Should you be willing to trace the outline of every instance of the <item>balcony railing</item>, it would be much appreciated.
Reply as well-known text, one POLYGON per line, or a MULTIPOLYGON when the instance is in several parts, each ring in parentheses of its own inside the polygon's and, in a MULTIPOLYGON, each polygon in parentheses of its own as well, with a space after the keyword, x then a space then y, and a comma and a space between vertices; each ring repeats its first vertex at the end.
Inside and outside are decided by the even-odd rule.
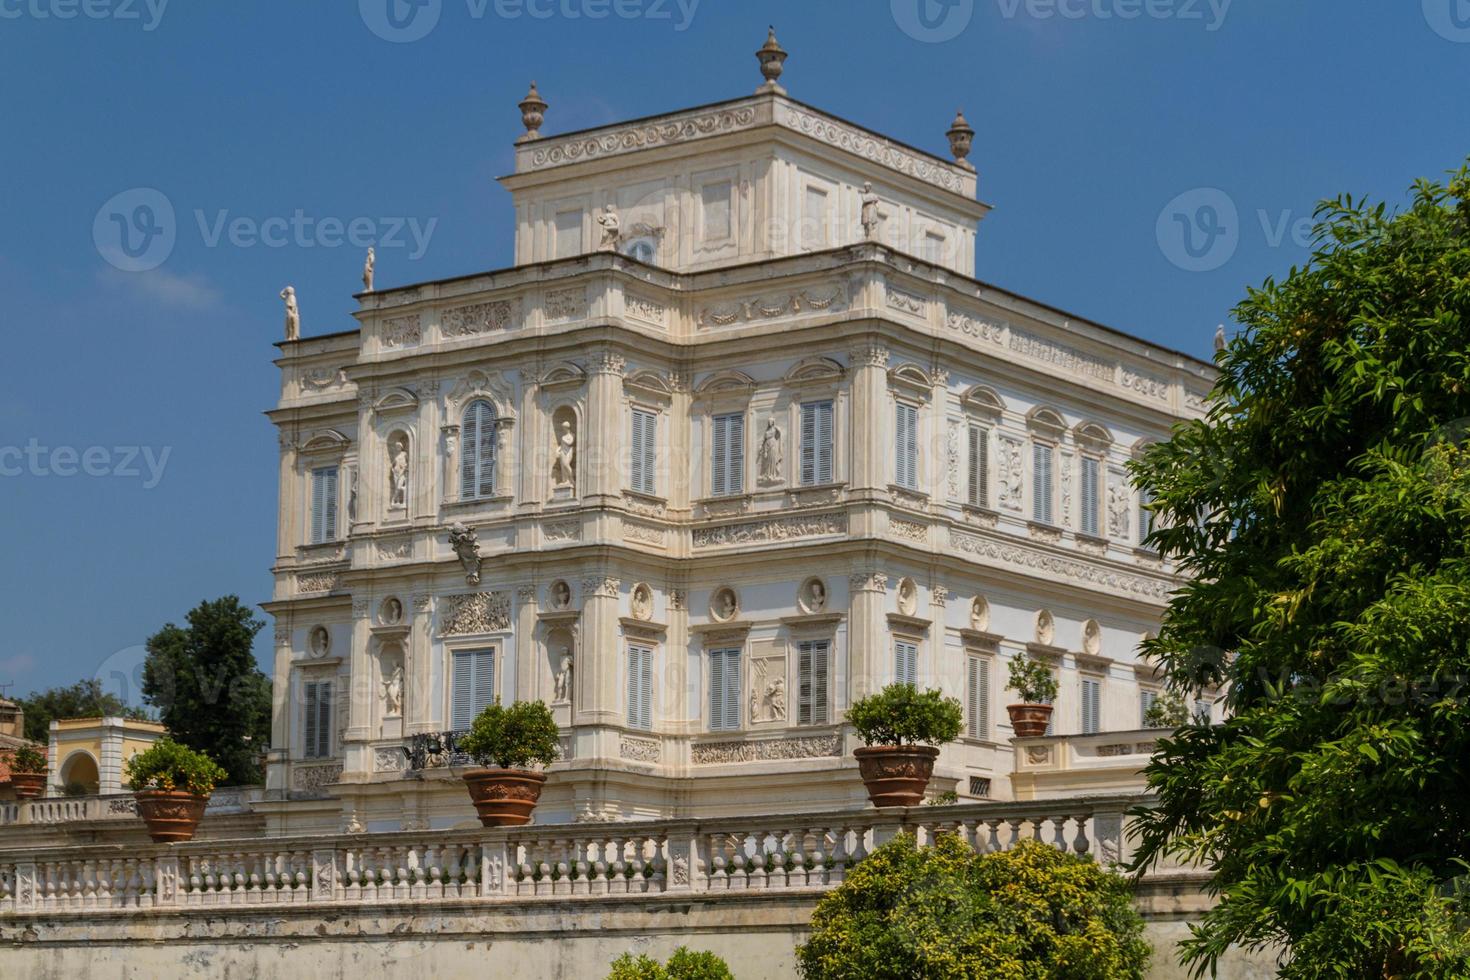
MULTIPOLYGON (((132 793, 77 797, 52 797, 0 803, 0 827, 15 825, 54 825, 87 821, 138 820, 136 800, 132 793)), ((211 814, 247 812, 251 801, 260 797, 259 787, 217 788, 210 798, 207 812, 211 814)))
POLYGON ((1124 817, 1139 797, 1094 797, 1026 804, 1002 803, 722 819, 535 826, 513 828, 256 839, 139 846, 96 845, 0 851, 0 917, 78 911, 127 913, 150 909, 214 909, 222 907, 547 900, 578 896, 629 896, 820 891, 834 887, 873 849, 905 830, 926 844, 942 833, 954 833, 982 852, 1006 849, 1028 838, 1108 863, 1125 859, 1124 817))

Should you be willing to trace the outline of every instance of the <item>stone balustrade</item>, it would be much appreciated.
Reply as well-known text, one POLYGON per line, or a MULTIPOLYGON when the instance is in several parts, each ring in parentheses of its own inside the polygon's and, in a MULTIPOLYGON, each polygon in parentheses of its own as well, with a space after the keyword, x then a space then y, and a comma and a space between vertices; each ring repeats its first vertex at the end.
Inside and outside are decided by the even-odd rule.
MULTIPOLYGON (((138 821, 136 799, 132 793, 79 797, 48 797, 0 803, 0 827, 23 825, 44 826, 100 821, 138 821)), ((211 797, 207 811, 212 815, 247 812, 252 801, 261 798, 259 787, 219 788, 211 797)))
POLYGON ((751 817, 236 840, 210 840, 167 845, 90 845, 0 850, 0 916, 163 909, 182 910, 245 906, 362 905, 413 902, 518 901, 571 897, 820 890, 834 887, 872 850, 904 831, 929 844, 940 833, 954 833, 982 852, 1004 849, 1030 838, 1111 864, 1125 858, 1124 816, 1141 798, 1115 795, 1033 803, 996 803, 886 810, 871 809, 760 818, 751 817))

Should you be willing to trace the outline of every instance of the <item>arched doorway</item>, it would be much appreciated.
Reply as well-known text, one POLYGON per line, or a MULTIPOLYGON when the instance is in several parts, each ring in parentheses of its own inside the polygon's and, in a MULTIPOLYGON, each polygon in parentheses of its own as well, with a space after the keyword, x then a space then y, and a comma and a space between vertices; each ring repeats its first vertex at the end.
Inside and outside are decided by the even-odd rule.
POLYGON ((100 776, 97 762, 88 752, 78 751, 69 756, 62 764, 59 782, 64 795, 97 795, 100 790, 100 776))

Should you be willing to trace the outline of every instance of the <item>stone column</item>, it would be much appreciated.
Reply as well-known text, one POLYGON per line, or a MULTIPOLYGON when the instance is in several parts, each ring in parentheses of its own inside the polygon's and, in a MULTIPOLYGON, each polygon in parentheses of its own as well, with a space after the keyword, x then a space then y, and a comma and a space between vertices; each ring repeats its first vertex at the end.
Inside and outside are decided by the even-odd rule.
POLYGON ((619 625, 618 621, 620 580, 603 575, 585 577, 582 584, 581 644, 574 677, 576 687, 573 720, 575 725, 593 725, 618 722, 619 716, 619 625))
POLYGON ((887 368, 889 357, 888 348, 877 344, 866 344, 849 351, 852 370, 852 411, 846 428, 849 433, 849 486, 853 490, 887 489, 887 462, 892 453, 887 450, 891 425, 887 417, 887 368))
POLYGON ((405 666, 406 688, 404 696, 404 733, 410 735, 433 731, 442 727, 433 710, 432 687, 432 596, 426 593, 413 595, 413 609, 410 633, 405 654, 407 662, 405 666))
POLYGON ((838 711, 844 711, 856 700, 881 688, 888 679, 886 670, 881 667, 888 635, 884 619, 887 585, 887 574, 874 570, 865 570, 849 576, 850 608, 847 639, 848 645, 846 683, 838 688, 838 711))
POLYGON ((120 793, 122 778, 122 747, 124 718, 104 718, 99 743, 99 794, 120 793))
POLYGON ((272 710, 270 744, 266 780, 268 790, 285 790, 287 775, 286 761, 288 756, 291 725, 291 682, 292 632, 289 627, 277 624, 274 636, 275 641, 272 674, 272 710))
POLYGON ((600 351, 591 356, 592 374, 589 384, 586 428, 578 477, 580 494, 587 505, 595 506, 602 502, 594 498, 613 498, 621 496, 624 481, 622 460, 624 448, 622 434, 627 424, 624 411, 623 374, 625 363, 623 355, 610 351, 600 351))
POLYGON ((664 653, 666 678, 663 707, 665 720, 677 724, 680 730, 692 732, 699 716, 699 692, 697 687, 698 673, 690 670, 688 590, 682 585, 669 587, 666 594, 667 624, 664 653))

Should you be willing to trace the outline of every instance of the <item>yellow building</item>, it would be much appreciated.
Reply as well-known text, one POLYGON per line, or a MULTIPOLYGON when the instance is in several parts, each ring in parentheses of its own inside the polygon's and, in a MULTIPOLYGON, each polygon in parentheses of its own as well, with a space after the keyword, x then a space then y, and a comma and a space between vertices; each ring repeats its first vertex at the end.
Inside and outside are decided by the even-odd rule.
POLYGON ((168 732, 160 723, 117 717, 52 720, 51 724, 48 751, 49 770, 48 795, 98 795, 124 792, 123 766, 128 759, 152 745, 168 732))

